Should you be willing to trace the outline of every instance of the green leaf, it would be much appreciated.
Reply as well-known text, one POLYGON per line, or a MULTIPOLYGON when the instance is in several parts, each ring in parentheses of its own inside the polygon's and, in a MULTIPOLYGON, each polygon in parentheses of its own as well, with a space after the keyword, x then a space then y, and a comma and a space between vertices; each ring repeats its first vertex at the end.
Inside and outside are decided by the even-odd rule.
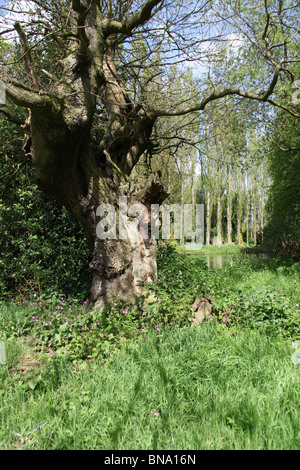
POLYGON ((29 387, 33 390, 35 389, 37 385, 37 381, 31 380, 28 384, 29 387))

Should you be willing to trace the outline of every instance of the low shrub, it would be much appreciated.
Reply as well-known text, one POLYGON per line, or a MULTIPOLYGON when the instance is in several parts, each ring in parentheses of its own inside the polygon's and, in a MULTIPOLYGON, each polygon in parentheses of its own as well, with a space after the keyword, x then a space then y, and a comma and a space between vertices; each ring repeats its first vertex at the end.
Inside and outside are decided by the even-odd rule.
POLYGON ((300 310, 299 305, 284 295, 279 287, 269 288, 257 292, 251 295, 247 294, 234 295, 229 301, 223 303, 223 310, 229 312, 229 316, 226 322, 228 326, 234 326, 258 329, 263 329, 267 335, 276 335, 281 334, 295 339, 300 337, 300 310))

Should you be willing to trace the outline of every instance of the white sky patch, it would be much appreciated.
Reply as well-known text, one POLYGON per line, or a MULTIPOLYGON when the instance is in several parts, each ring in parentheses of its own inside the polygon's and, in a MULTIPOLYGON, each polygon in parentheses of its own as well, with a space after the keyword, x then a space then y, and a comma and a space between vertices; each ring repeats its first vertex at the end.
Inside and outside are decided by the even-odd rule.
POLYGON ((208 45, 206 45, 206 49, 205 53, 202 58, 194 61, 188 61, 185 63, 186 67, 192 68, 193 72, 194 78, 205 78, 208 74, 211 67, 214 61, 214 57, 219 57, 220 51, 223 51, 227 59, 232 58, 234 59, 238 57, 241 50, 245 45, 245 39, 243 35, 239 33, 230 33, 222 37, 223 38, 219 41, 210 40, 208 45))
POLYGON ((18 0, 20 1, 5 0, 5 5, 3 5, 3 0, 0 6, 0 32, 8 31, 6 34, 2 35, 3 39, 7 42, 12 42, 19 37, 14 29, 14 24, 18 21, 21 25, 29 22, 34 13, 34 9, 32 7, 32 3, 28 0, 18 0))
POLYGON ((245 46, 245 37, 240 33, 229 33, 226 38, 226 45, 227 55, 236 57, 238 56, 241 49, 241 48, 245 46))

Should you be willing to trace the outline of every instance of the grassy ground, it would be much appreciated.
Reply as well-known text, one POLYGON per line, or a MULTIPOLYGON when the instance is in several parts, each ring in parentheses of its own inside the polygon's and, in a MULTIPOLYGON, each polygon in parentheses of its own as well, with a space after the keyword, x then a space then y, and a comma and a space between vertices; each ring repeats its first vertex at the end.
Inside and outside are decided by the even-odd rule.
POLYGON ((193 329, 187 328, 150 334, 145 340, 121 350, 118 355, 104 366, 94 365, 84 371, 67 366, 62 358, 45 367, 40 385, 33 390, 23 385, 3 367, 1 373, 1 420, 0 443, 1 449, 151 449, 300 449, 300 415, 299 370, 291 361, 292 348, 288 342, 283 340, 270 340, 258 332, 242 332, 232 336, 226 328, 212 322, 193 329))
POLYGON ((243 292, 254 293, 269 288, 280 289, 286 295, 300 305, 300 284, 299 279, 300 263, 286 262, 278 260, 261 258, 254 255, 249 257, 241 252, 241 255, 233 258, 232 261, 225 265, 223 269, 215 271, 211 276, 218 285, 221 292, 221 287, 230 287, 230 289, 243 292))
POLYGON ((185 245, 181 245, 177 244, 179 245, 175 245, 178 253, 185 253, 190 254, 194 253, 203 254, 238 254, 245 250, 242 246, 236 245, 227 245, 229 246, 224 245, 220 247, 215 246, 211 245, 207 246, 205 244, 202 248, 195 250, 189 250, 187 244, 187 249, 185 245))
POLYGON ((299 263, 287 263, 270 260, 236 258, 222 269, 208 270, 199 258, 171 252, 159 253, 159 281, 156 292, 160 300, 154 300, 141 309, 116 305, 106 312, 86 314, 84 306, 73 302, 39 299, 0 304, 0 337, 6 344, 6 363, 0 366, 0 449, 141 449, 145 450, 238 449, 300 449, 300 443, 300 367, 295 362, 295 351, 291 344, 300 339, 299 302, 300 298, 299 263), (190 307, 194 300, 203 295, 211 297, 214 308, 214 321, 190 328, 190 307), (235 313, 224 322, 228 306, 235 313))

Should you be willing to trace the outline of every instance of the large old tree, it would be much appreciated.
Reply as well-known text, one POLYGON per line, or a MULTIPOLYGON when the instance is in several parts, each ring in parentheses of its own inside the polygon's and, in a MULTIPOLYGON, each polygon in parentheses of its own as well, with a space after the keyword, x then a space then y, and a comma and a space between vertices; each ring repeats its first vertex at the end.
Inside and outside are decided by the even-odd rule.
MULTIPOLYGON (((32 158, 40 188, 48 195, 61 203, 79 219, 84 229, 90 249, 93 278, 89 304, 101 307, 108 303, 113 292, 117 291, 122 299, 135 298, 139 281, 156 279, 155 244, 148 239, 98 239, 96 231, 98 221, 97 208, 100 204, 110 204, 117 208, 120 196, 127 196, 128 206, 140 202, 147 206, 160 203, 168 196, 161 183, 159 171, 152 175, 143 186, 132 186, 131 173, 144 153, 151 150, 153 130, 157 121, 204 110, 208 103, 229 95, 275 105, 273 94, 280 77, 286 77, 291 83, 295 80, 288 66, 295 58, 288 55, 288 47, 296 38, 296 31, 293 25, 295 10, 291 2, 262 0, 232 3, 217 1, 111 0, 34 0, 18 2, 6 1, 6 8, 2 9, 1 37, 11 46, 14 36, 17 40, 12 52, 2 55, 1 80, 5 83, 7 102, 0 110, 7 118, 25 129, 24 152, 32 158), (176 92, 164 77, 169 67, 191 61, 202 68, 216 60, 214 67, 222 57, 222 45, 227 42, 231 46, 248 41, 252 55, 257 61, 257 72, 253 73, 253 63, 245 70, 245 58, 234 83, 212 83, 211 76, 200 83, 197 94, 183 98, 181 91, 176 92), (24 120, 18 110, 18 106, 24 110, 24 120)), ((230 59, 242 60, 233 46, 230 59)), ((294 113, 292 106, 288 111, 294 113)))

